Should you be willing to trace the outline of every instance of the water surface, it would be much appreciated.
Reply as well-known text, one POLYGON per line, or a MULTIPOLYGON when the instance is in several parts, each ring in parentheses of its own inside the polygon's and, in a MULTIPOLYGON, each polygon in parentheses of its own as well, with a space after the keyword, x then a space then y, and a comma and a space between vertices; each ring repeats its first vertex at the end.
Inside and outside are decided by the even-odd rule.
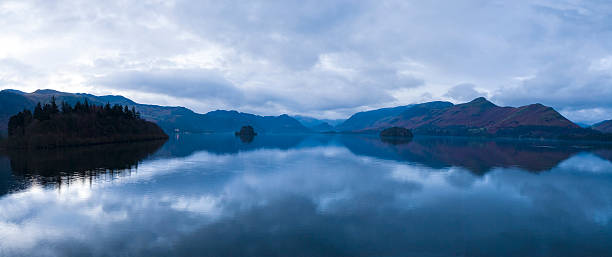
POLYGON ((607 146, 543 141, 481 140, 449 138, 417 138, 409 142, 386 142, 371 136, 345 135, 260 135, 253 138, 237 138, 232 135, 177 135, 167 142, 153 142, 40 151, 19 151, 0 154, 0 256, 612 256, 612 151, 607 146))

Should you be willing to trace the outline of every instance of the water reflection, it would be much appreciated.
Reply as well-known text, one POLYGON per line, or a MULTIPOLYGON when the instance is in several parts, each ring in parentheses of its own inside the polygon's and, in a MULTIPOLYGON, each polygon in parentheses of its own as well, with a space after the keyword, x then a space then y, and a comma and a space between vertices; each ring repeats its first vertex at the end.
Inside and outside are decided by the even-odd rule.
POLYGON ((199 151, 205 151, 217 154, 232 154, 263 149, 280 149, 285 150, 324 145, 345 147, 355 154, 383 159, 416 163, 439 169, 454 166, 462 167, 481 175, 497 167, 516 167, 533 172, 539 172, 549 170, 573 155, 585 151, 592 152, 605 159, 612 160, 612 146, 608 145, 578 144, 574 142, 514 140, 494 140, 442 137, 419 137, 407 140, 389 140, 375 136, 359 135, 309 135, 305 134, 285 135, 261 135, 248 142, 240 140, 232 134, 217 134, 205 135, 184 135, 180 140, 171 140, 162 151, 168 155, 179 156, 188 156, 199 151))
POLYGON ((600 158, 608 160, 612 162, 612 147, 607 147, 609 148, 602 148, 593 150, 593 153, 600 157, 600 158))
POLYGON ((410 143, 412 140, 412 138, 393 137, 380 137, 380 140, 385 143, 392 145, 401 145, 410 143))
POLYGON ((241 135, 236 135, 236 137, 239 137, 242 142, 245 143, 251 143, 254 139, 255 136, 250 134, 239 134, 241 135))
POLYGON ((232 133, 223 133, 219 134, 183 134, 178 138, 171 139, 164 147, 159 154, 171 157, 184 157, 200 151, 205 151, 217 154, 232 154, 247 151, 251 151, 259 149, 288 149, 296 147, 305 139, 311 136, 306 134, 289 134, 285 135, 273 134, 262 134, 249 139, 252 141, 246 142, 241 138, 236 136, 232 133))
POLYGON ((542 146, 541 142, 471 141, 447 141, 443 139, 416 139, 407 144, 390 145, 370 137, 338 136, 297 136, 257 137, 247 145, 231 135, 227 138, 188 134, 187 140, 171 140, 152 156, 139 164, 136 173, 109 182, 90 185, 86 181, 76 180, 68 187, 47 189, 36 186, 0 197, 0 256, 342 256, 608 256, 612 254, 612 162, 600 157, 607 153, 605 148, 587 148, 562 145, 542 146), (541 169, 539 173, 529 172, 528 168, 541 169), (533 160, 553 157, 552 161, 533 160))
POLYGON ((2 161, 2 170, 8 170, 7 164, 10 164, 10 170, 13 174, 12 183, 6 183, 0 191, 5 193, 30 187, 34 184, 45 186, 57 186, 77 180, 87 180, 91 183, 93 179, 103 176, 108 179, 125 172, 129 172, 138 168, 138 163, 154 153, 161 148, 165 140, 143 142, 79 147, 51 149, 11 150, 4 152, 10 162, 2 161))
POLYGON ((416 138, 408 143, 400 144, 387 144, 373 137, 355 136, 351 137, 341 137, 342 144, 356 154, 371 156, 378 158, 418 163, 435 168, 441 168, 455 166, 466 168, 476 174, 483 174, 497 167, 515 167, 534 172, 546 171, 554 167, 562 161, 579 152, 587 150, 591 151, 606 146, 598 145, 587 145, 577 146, 572 143, 565 142, 545 141, 488 140, 469 139, 463 138, 437 137, 416 138))

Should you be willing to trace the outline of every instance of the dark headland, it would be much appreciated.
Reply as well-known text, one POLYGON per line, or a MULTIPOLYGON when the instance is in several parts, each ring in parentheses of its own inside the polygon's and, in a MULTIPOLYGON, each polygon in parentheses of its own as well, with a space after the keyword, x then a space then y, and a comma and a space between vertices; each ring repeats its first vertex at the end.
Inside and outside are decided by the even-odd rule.
POLYGON ((38 103, 32 111, 26 109, 10 117, 8 124, 8 136, 5 140, 4 144, 6 148, 47 148, 115 143, 143 141, 148 140, 167 139, 168 135, 156 124, 142 119, 139 112, 126 106, 116 105, 92 105, 85 101, 84 103, 78 102, 72 106, 63 101, 59 107, 54 99, 45 105, 38 103))

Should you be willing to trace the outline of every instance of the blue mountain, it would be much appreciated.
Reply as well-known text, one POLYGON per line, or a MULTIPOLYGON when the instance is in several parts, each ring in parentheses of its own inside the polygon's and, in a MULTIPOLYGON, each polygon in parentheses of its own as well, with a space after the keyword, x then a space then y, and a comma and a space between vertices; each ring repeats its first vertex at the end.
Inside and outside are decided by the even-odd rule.
POLYGON ((53 96, 58 102, 65 101, 72 105, 78 101, 82 102, 86 100, 91 104, 102 105, 107 103, 125 105, 135 108, 141 115, 145 119, 156 123, 167 132, 181 131, 186 132, 233 132, 239 130, 242 126, 249 125, 253 126, 258 133, 305 133, 311 131, 295 119, 287 115, 273 116, 262 116, 234 111, 217 110, 204 114, 197 113, 185 107, 164 106, 140 104, 122 96, 114 95, 99 96, 79 93, 75 94, 46 89, 28 93, 10 89, 0 91, 0 131, 5 135, 9 118, 23 109, 33 109, 37 102, 45 103, 50 101, 53 96))

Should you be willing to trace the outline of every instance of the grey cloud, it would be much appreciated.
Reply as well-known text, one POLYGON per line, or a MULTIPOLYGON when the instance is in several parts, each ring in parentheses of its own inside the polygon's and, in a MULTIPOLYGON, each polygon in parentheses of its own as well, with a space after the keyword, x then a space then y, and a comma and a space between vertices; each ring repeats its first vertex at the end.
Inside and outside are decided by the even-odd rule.
POLYGON ((463 83, 455 86, 450 89, 445 95, 446 96, 454 99, 461 102, 469 101, 478 97, 482 96, 486 96, 486 93, 477 91, 474 84, 467 83, 463 83))
POLYGON ((245 1, 229 1, 221 3, 214 1, 178 1, 172 13, 180 24, 194 33, 237 48, 259 58, 275 61, 293 69, 302 70, 307 69, 316 63, 320 53, 333 52, 342 48, 343 42, 338 37, 347 33, 346 26, 359 15, 366 4, 344 1, 245 1))
MULTIPOLYGON (((118 86, 193 99, 215 97, 229 108, 256 111, 262 114, 276 114, 280 111, 292 113, 349 112, 399 103, 407 104, 428 93, 434 101, 446 95, 455 99, 470 97, 475 92, 466 87, 464 91, 446 87, 466 81, 473 83, 503 104, 516 105, 538 101, 571 112, 610 108, 605 99, 610 97, 609 76, 604 72, 587 71, 591 62, 612 54, 612 32, 609 28, 612 7, 605 1, 485 1, 477 0, 455 1, 286 1, 199 1, 178 0, 166 2, 151 1, 143 2, 107 1, 94 3, 77 1, 14 1, 26 5, 23 10, 0 7, 0 43, 3 49, 17 48, 8 55, 40 72, 41 77, 19 70, 19 79, 28 89, 43 87, 57 74, 82 76, 69 88, 85 88, 101 74, 109 74, 102 90, 116 90, 118 86), (331 71, 317 69, 322 56, 337 56, 339 68, 352 69, 352 74, 335 74, 331 71), (174 57, 201 52, 211 52, 214 57, 196 55, 183 64, 174 57), (201 69, 220 71, 198 77, 185 71, 201 69), (414 94, 395 94, 398 90, 416 89, 414 94), (126 70, 148 71, 128 76, 126 70), (518 83, 516 77, 534 77, 518 83), (127 85, 126 81, 138 82, 141 86, 127 85), (185 76, 183 83, 170 83, 185 76), (198 61, 211 62, 202 66, 198 61), (11 38, 22 39, 12 43, 11 38)), ((205 100, 199 107, 205 109, 205 100)))
POLYGON ((575 118, 579 121, 592 122, 612 118, 611 114, 593 111, 593 109, 603 109, 612 110, 612 73, 607 69, 599 70, 591 68, 591 64, 584 62, 577 63, 572 60, 559 63, 546 67, 534 77, 525 80, 518 84, 519 85, 503 87, 494 93, 493 99, 501 103, 515 106, 533 103, 540 103, 551 106, 568 114, 574 114, 570 119, 575 118), (588 110, 591 115, 579 114, 583 110, 588 110))
MULTIPOLYGON (((387 90, 369 87, 367 83, 357 83, 353 84, 345 79, 334 75, 318 74, 308 74, 314 77, 308 84, 300 84, 296 81, 288 80, 287 83, 295 83, 294 86, 283 89, 283 85, 275 85, 263 87, 240 87, 225 79, 219 71, 199 69, 167 69, 163 70, 133 71, 113 73, 103 77, 93 80, 92 83, 106 87, 124 90, 130 90, 160 94, 199 101, 213 100, 221 103, 221 107, 235 108, 244 111, 253 111, 266 114, 278 114, 278 112, 319 110, 353 108, 368 104, 376 104, 395 100, 387 90)), ((403 83, 419 85, 420 81, 407 78, 403 83)), ((209 111, 202 108, 202 112, 209 111)))
POLYGON ((221 76, 216 71, 200 69, 167 69, 165 70, 135 71, 120 72, 108 75, 92 82, 94 83, 117 89, 126 89, 154 93, 164 94, 181 98, 200 99, 221 99, 236 103, 242 100, 244 96, 241 91, 228 81, 221 76))

